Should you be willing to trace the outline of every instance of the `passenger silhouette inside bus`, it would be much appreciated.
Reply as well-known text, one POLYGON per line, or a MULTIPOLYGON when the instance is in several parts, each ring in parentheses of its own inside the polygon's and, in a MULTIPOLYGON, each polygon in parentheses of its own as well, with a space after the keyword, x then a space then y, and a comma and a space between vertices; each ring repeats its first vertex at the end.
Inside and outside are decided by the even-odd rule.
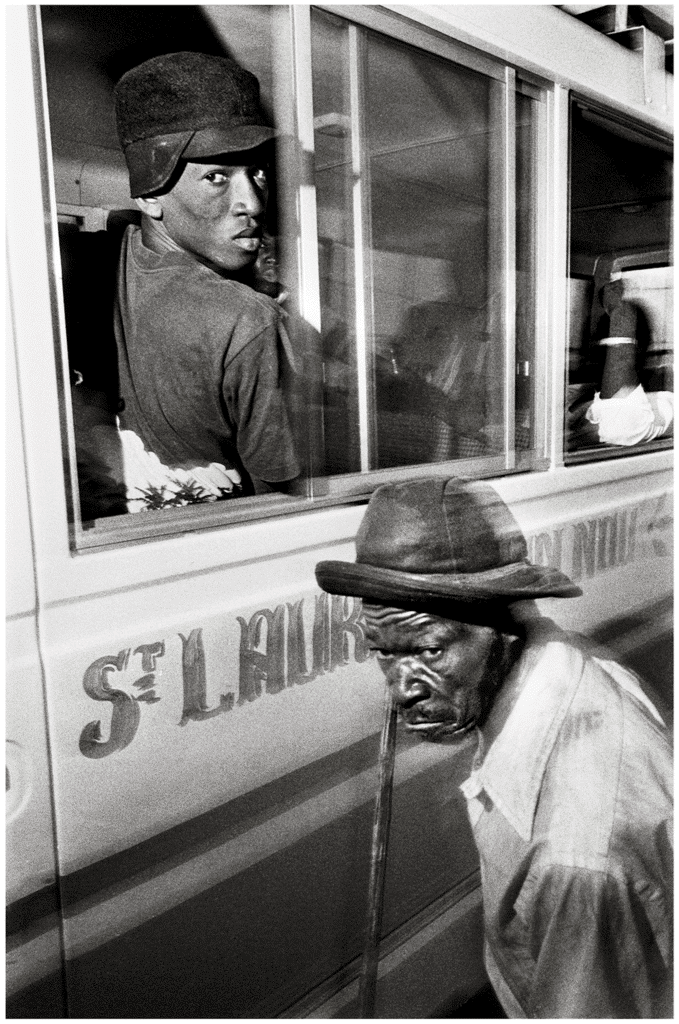
POLYGON ((673 281, 671 263, 671 218, 673 179, 672 146, 659 135, 639 132, 577 99, 572 99, 570 132, 569 359, 565 402, 566 452, 600 457, 615 447, 622 451, 666 438, 673 430, 673 281))
POLYGON ((389 341, 376 361, 376 387, 380 465, 384 467, 407 463, 433 463, 485 454, 493 447, 490 432, 488 351, 490 342, 485 327, 485 312, 442 297, 414 304, 405 310, 398 332, 389 341))

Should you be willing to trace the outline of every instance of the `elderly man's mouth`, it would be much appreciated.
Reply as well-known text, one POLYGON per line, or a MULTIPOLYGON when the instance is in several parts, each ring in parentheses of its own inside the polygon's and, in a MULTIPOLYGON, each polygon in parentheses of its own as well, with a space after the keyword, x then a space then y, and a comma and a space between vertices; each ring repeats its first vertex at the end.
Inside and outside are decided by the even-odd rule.
POLYGON ((452 722, 447 720, 434 721, 424 720, 409 721, 404 718, 404 725, 409 732, 415 732, 427 739, 440 738, 455 738, 464 736, 476 726, 474 720, 463 723, 452 722))

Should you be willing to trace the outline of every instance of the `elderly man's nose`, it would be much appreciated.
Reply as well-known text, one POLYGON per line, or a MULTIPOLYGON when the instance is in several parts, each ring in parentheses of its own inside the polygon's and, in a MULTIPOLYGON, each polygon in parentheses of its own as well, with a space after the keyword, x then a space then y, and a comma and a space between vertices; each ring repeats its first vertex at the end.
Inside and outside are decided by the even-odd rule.
POLYGON ((389 674, 388 680, 395 703, 401 707, 408 707, 430 696, 430 688, 414 673, 413 666, 408 663, 398 663, 389 674))

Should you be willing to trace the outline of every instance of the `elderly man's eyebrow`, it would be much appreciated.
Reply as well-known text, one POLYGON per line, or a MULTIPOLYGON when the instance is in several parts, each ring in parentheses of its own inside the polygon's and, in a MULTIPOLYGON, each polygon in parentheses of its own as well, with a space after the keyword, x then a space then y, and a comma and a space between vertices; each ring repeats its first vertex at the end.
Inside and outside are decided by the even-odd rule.
POLYGON ((430 617, 427 613, 414 610, 378 605, 373 605, 363 602, 363 614, 367 620, 371 620, 380 625, 400 624, 407 621, 414 624, 420 624, 425 625, 429 623, 430 617))

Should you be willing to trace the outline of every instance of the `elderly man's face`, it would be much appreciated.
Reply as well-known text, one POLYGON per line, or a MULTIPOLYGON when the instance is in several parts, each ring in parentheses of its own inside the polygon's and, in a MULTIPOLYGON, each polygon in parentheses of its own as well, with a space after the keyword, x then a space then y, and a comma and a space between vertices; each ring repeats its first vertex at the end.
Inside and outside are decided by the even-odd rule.
MULTIPOLYGON (((267 173, 261 163, 230 163, 225 158, 204 158, 187 161, 180 177, 169 192, 156 197, 156 202, 162 211, 162 224, 174 243, 219 270, 235 273, 255 262, 262 239, 262 225, 268 197, 267 173)), ((245 153, 235 157, 242 162, 245 153)))
POLYGON ((424 613, 363 603, 363 612, 368 642, 378 653, 378 659, 406 727, 429 740, 459 737, 484 721, 503 678, 506 662, 504 657, 506 637, 490 627, 463 623, 424 613))

